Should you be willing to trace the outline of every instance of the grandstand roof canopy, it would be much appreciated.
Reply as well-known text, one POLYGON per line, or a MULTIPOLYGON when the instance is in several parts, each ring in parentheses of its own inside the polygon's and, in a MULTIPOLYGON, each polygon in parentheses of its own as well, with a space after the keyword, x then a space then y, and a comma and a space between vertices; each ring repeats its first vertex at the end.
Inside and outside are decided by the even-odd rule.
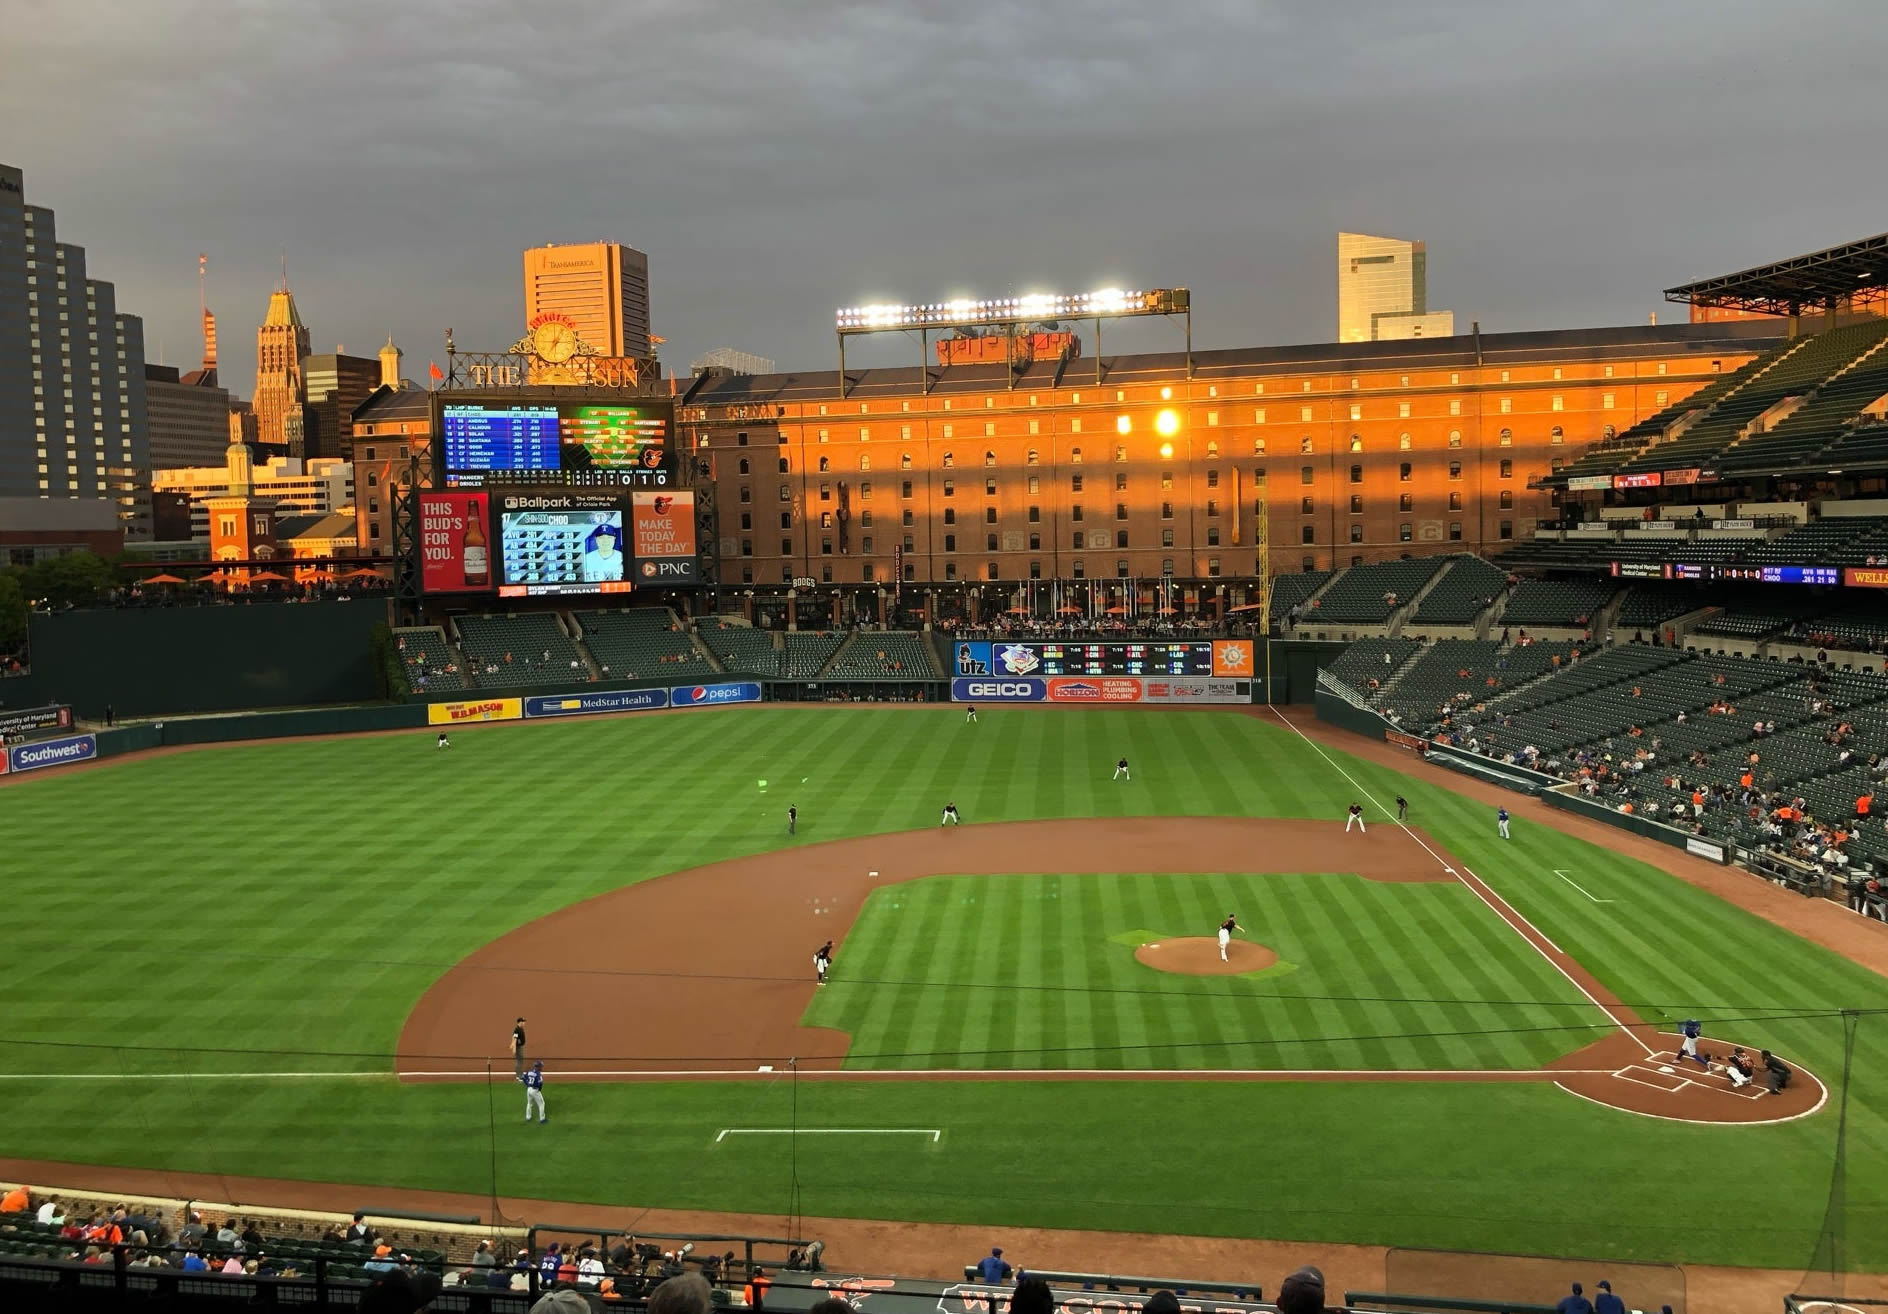
POLYGON ((1805 309, 1839 305, 1857 297, 1872 299, 1888 287, 1888 232, 1786 260, 1667 289, 1664 296, 1670 301, 1772 314, 1789 314, 1805 309))

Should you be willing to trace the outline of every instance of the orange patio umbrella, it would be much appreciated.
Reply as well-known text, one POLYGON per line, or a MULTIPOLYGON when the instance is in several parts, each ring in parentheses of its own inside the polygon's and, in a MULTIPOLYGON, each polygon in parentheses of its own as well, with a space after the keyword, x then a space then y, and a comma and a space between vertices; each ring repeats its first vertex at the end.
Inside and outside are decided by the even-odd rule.
POLYGON ((170 585, 181 585, 189 582, 182 578, 165 572, 144 579, 141 583, 147 584, 170 585))
POLYGON ((272 571, 261 571, 249 577, 250 582, 287 582, 288 577, 272 571))

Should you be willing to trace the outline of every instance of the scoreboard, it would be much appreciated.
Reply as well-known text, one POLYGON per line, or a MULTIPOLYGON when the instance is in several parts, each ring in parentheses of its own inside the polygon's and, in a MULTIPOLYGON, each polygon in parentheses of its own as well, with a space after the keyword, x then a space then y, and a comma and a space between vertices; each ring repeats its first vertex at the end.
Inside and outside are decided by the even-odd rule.
POLYGON ((436 425, 444 486, 455 490, 530 485, 576 488, 657 489, 675 483, 672 449, 673 403, 667 398, 640 398, 611 402, 469 393, 438 393, 436 425))
POLYGON ((995 641, 957 641, 953 646, 956 676, 1038 677, 1089 676, 1251 677, 1252 669, 1250 641, 1095 642, 995 641))

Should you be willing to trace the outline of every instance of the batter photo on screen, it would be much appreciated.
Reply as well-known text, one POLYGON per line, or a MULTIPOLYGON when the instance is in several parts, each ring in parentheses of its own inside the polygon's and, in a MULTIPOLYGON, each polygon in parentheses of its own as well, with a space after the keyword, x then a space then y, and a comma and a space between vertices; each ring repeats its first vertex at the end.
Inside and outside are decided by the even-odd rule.
POLYGON ((620 581, 624 578, 625 568, 621 540, 623 531, 620 524, 612 523, 613 515, 609 513, 597 513, 597 524, 585 538, 582 562, 582 578, 584 582, 620 581))

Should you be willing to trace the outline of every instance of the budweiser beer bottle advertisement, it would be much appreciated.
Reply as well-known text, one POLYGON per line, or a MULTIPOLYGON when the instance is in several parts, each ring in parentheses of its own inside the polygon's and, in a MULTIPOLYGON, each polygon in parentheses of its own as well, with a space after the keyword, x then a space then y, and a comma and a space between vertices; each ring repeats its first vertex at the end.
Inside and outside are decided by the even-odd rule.
POLYGON ((482 492, 422 492, 419 496, 423 590, 429 593, 458 593, 484 591, 493 587, 488 522, 488 495, 482 492))
POLYGON ((484 528, 479 516, 467 516, 462 541, 462 554, 464 582, 467 589, 482 589, 489 586, 490 577, 488 547, 484 528))

